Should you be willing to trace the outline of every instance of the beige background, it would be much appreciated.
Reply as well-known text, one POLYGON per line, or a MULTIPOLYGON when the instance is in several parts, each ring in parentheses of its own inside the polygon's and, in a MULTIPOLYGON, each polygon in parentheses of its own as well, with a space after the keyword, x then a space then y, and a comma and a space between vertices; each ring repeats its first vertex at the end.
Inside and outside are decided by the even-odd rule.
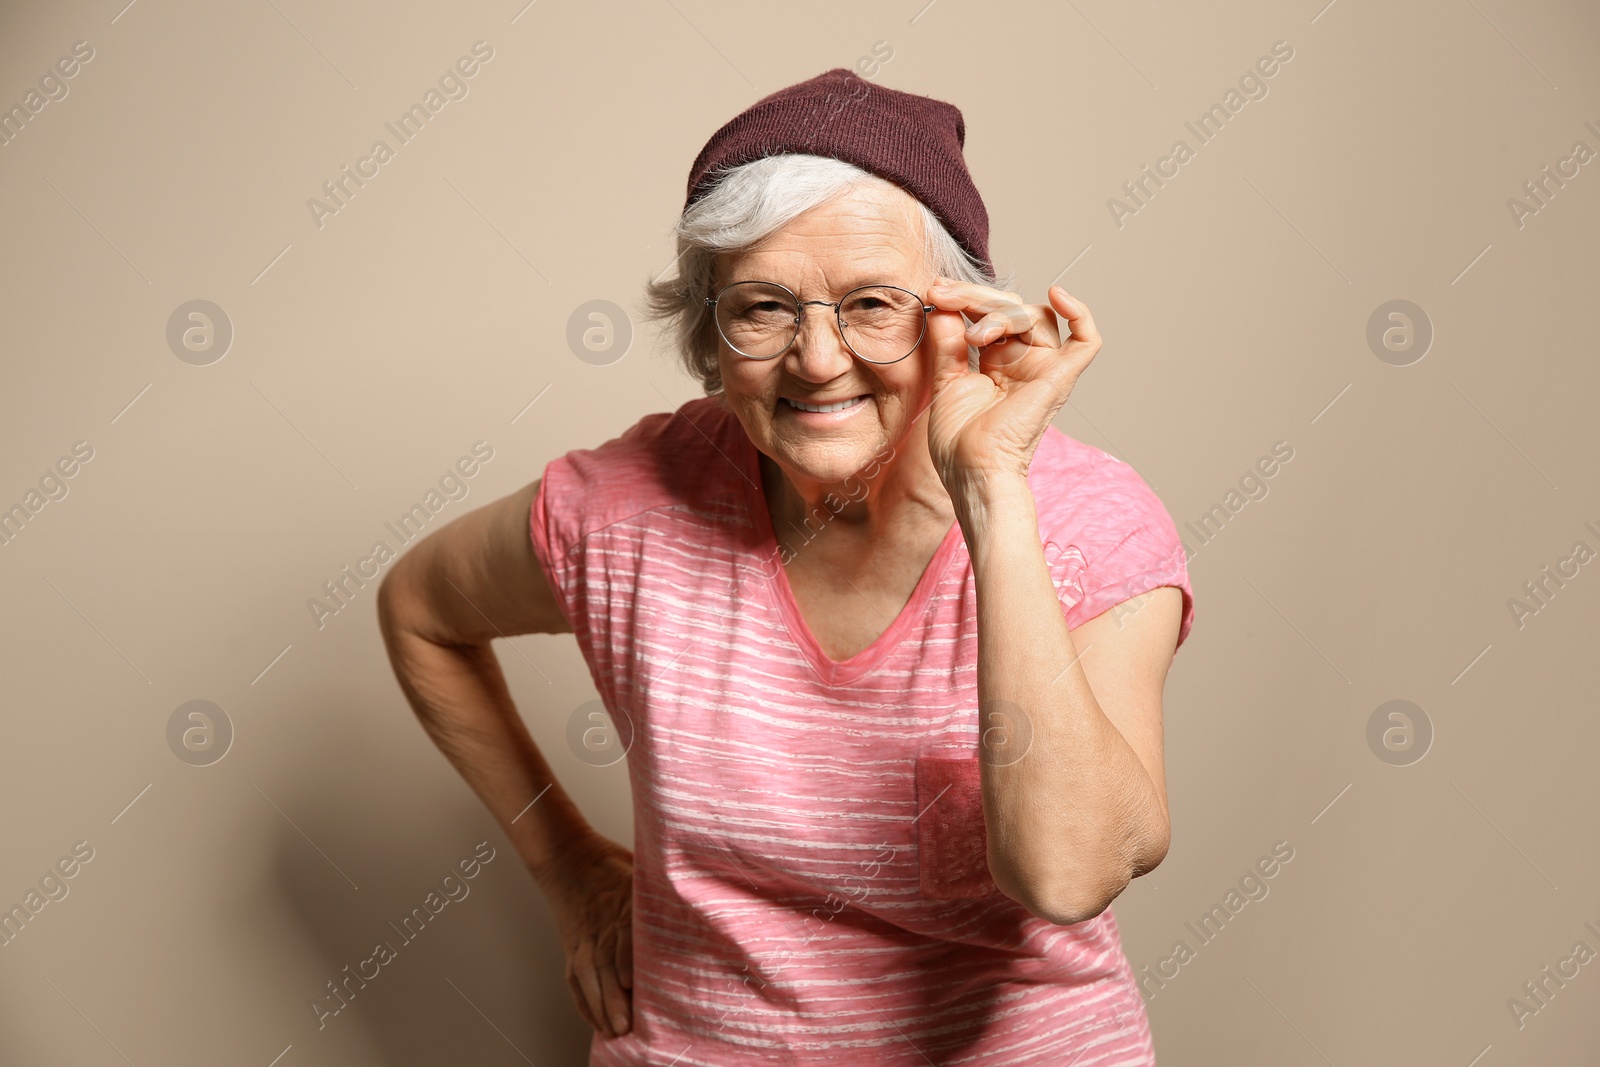
MULTIPOLYGON (((1148 1005, 1163 1065, 1540 1065, 1588 1062, 1600 1038, 1600 964, 1589 964, 1519 1029, 1506 1002, 1600 927, 1600 864, 1594 850, 1598 565, 1587 565, 1519 629, 1506 601, 1600 526, 1594 323, 1600 163, 1590 163, 1519 229, 1506 202, 1580 140, 1600 151, 1600 12, 1581 2, 1078 4, 629 4, 200 2, 100 1, 0 8, 0 105, 18 104, 60 55, 87 39, 95 55, 0 153, 4 382, 0 395, 0 504, 10 507, 80 439, 95 455, 0 553, 6 721, 0 904, 9 909, 78 840, 95 856, 0 954, 0 1062, 20 1064, 577 1064, 587 1046, 544 904, 491 821, 416 724, 386 666, 369 586, 319 630, 306 604, 480 439, 495 453, 440 521, 520 487, 565 449, 593 445, 698 393, 642 325, 623 359, 601 366, 578 360, 565 341, 568 315, 593 298, 637 308, 642 283, 665 268, 689 162, 713 129, 762 94, 889 46, 879 82, 956 102, 967 116, 967 158, 992 215, 996 257, 1033 301, 1056 276, 1093 309, 1106 345, 1059 420, 1061 430, 1129 460, 1153 483, 1180 527, 1208 512, 1279 439, 1295 456, 1191 561, 1198 620, 1167 684, 1172 853, 1115 904, 1133 966, 1151 966, 1279 840, 1295 857, 1148 1005), (483 839, 501 850, 458 902, 319 1033, 307 1003, 483 839), (495 56, 339 213, 318 228, 305 204, 480 39, 495 56), (1281 39, 1295 57, 1121 229, 1106 205, 1281 39), (236 331, 226 357, 206 367, 180 362, 164 339, 168 316, 193 298, 216 302, 236 331), (1369 315, 1392 298, 1419 304, 1436 332, 1426 357, 1405 367, 1379 361, 1365 339, 1369 315), (167 719, 193 698, 219 704, 236 734, 224 760, 190 767, 168 749, 167 719), (1366 741, 1373 710, 1397 697, 1420 705, 1436 736, 1420 763, 1385 764, 1366 741)), ((631 841, 625 768, 589 768, 566 746, 566 717, 595 692, 571 637, 525 636, 497 646, 521 710, 570 791, 604 832, 631 841)))

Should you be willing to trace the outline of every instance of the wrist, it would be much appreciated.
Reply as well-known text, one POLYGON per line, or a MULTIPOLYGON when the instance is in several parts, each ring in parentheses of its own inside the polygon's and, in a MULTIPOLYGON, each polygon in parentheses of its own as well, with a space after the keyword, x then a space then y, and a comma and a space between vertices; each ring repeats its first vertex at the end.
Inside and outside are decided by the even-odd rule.
POLYGON ((959 523, 970 547, 983 542, 982 535, 993 526, 1023 520, 1036 524, 1035 502, 1025 474, 991 471, 962 471, 946 486, 959 523))
POLYGON ((538 884, 545 889, 564 880, 570 870, 601 848, 601 836, 575 807, 569 803, 553 805, 552 810, 541 813, 543 817, 539 825, 530 827, 523 834, 514 834, 512 840, 526 868, 538 884))

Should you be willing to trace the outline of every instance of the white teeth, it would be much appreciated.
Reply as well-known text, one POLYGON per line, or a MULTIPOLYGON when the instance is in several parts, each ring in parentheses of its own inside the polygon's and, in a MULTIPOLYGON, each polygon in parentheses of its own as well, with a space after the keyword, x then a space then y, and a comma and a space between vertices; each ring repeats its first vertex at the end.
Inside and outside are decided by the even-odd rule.
POLYGON ((853 406, 862 401, 862 397, 858 397, 827 405, 809 405, 784 397, 785 402, 798 409, 810 412, 823 413, 839 411, 853 406))

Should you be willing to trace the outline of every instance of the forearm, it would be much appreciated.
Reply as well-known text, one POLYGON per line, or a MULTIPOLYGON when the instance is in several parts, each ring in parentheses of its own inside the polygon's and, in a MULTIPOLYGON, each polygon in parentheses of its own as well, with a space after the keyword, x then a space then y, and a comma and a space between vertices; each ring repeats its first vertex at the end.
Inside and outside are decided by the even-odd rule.
POLYGON ((1033 500, 1025 479, 1007 478, 959 495, 957 510, 972 558, 977 601, 979 729, 1004 728, 1007 747, 987 751, 981 766, 990 869, 1001 889, 1039 914, 1080 921, 1100 912, 1136 876, 1156 866, 1166 849, 1166 817, 1160 795, 1136 752, 1099 706, 1079 660, 1081 654, 1068 627, 1044 557, 1033 500), (1025 729, 992 715, 997 711, 1025 718, 1025 729), (1023 731, 1032 735, 1019 759, 1023 731))
POLYGON ((407 624, 403 598, 392 591, 381 599, 379 621, 394 672, 407 699, 426 732, 491 812, 541 886, 559 869, 561 854, 570 845, 582 843, 593 831, 554 776, 516 710, 490 643, 448 645, 429 640, 407 624))

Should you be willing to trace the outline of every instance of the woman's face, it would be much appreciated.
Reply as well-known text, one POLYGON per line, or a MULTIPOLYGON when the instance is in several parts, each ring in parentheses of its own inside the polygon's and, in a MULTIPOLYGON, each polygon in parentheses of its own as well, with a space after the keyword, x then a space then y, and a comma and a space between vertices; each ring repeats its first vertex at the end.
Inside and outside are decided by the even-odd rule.
MULTIPOLYGON (((725 399, 758 449, 774 460, 792 480, 834 485, 858 473, 889 445, 900 441, 932 395, 931 348, 926 333, 918 350, 894 364, 874 364, 855 358, 839 334, 833 307, 804 307, 801 327, 791 347, 781 355, 764 361, 746 359, 717 338, 725 399), (792 406, 788 398, 814 406, 854 399, 857 403, 842 412, 809 413, 792 406)), ((803 300, 837 301, 856 286, 875 283, 894 285, 923 296, 934 279, 925 262, 923 224, 914 199, 898 189, 869 185, 813 209, 750 250, 718 257, 716 288, 739 281, 767 281, 783 285, 803 300)))

